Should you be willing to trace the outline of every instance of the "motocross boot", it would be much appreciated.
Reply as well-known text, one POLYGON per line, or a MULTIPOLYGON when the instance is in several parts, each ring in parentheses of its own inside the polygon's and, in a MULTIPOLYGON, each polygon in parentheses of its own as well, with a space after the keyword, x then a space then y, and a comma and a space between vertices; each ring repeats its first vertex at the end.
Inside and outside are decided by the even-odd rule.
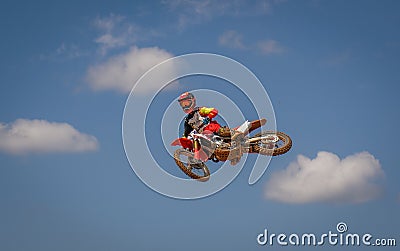
POLYGON ((237 165, 238 161, 239 163, 240 158, 233 158, 235 159, 231 159, 230 164, 233 166, 237 165))
POLYGON ((239 141, 244 137, 244 133, 243 133, 239 131, 235 131, 231 138, 231 141, 239 141))

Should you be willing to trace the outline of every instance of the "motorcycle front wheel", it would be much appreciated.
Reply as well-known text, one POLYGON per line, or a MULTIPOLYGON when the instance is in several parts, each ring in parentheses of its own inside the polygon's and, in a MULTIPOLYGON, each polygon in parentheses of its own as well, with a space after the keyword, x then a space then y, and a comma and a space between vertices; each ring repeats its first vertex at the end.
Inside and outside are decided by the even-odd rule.
POLYGON ((252 138, 255 139, 260 139, 253 142, 253 146, 254 152, 264 155, 275 156, 283 154, 287 152, 291 149, 292 145, 292 141, 290 137, 282 132, 278 132, 269 131, 255 134, 252 138))
POLYGON ((177 149, 174 153, 174 158, 176 163, 181 170, 187 175, 191 178, 200 181, 204 182, 209 180, 210 174, 209 170, 205 163, 199 160, 194 158, 194 153, 185 149, 177 149))

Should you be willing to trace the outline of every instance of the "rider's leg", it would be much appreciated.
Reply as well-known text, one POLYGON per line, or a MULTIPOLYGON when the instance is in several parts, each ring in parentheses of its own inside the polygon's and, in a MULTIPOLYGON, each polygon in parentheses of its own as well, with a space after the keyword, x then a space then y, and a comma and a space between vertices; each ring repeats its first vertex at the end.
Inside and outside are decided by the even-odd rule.
POLYGON ((204 127, 203 131, 209 131, 215 133, 217 133, 219 130, 221 126, 215 121, 211 121, 208 125, 204 127))
POLYGON ((194 158, 200 160, 204 162, 208 160, 208 156, 201 147, 200 143, 198 139, 197 138, 194 142, 194 158))
POLYGON ((243 133, 239 131, 235 131, 231 138, 232 141, 236 141, 240 139, 240 138, 244 136, 244 135, 243 133))

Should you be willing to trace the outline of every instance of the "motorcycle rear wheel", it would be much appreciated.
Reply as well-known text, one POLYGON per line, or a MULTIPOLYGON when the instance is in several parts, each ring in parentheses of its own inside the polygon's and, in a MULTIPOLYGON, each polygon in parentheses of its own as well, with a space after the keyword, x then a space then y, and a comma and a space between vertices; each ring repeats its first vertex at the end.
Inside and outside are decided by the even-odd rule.
POLYGON ((286 134, 282 132, 279 132, 268 131, 264 132, 255 134, 252 138, 263 137, 267 136, 278 137, 279 140, 277 142, 273 143, 266 142, 262 140, 257 140, 259 141, 254 142, 253 148, 254 152, 264 155, 274 156, 281 155, 287 152, 291 149, 292 145, 292 141, 290 137, 286 134))
POLYGON ((174 158, 176 163, 181 170, 187 175, 191 178, 203 182, 208 181, 210 177, 210 173, 208 168, 205 164, 205 163, 201 161, 194 158, 194 153, 189 151, 185 149, 177 149, 174 153, 174 158))

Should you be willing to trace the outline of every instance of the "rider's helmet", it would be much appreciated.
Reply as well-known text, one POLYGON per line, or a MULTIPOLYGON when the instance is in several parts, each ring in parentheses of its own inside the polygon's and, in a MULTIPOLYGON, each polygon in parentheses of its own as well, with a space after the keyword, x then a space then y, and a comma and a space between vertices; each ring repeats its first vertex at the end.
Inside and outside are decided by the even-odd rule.
POLYGON ((196 104, 196 99, 193 94, 189 92, 185 92, 180 95, 178 101, 180 104, 180 105, 185 113, 190 113, 195 108, 196 104))

